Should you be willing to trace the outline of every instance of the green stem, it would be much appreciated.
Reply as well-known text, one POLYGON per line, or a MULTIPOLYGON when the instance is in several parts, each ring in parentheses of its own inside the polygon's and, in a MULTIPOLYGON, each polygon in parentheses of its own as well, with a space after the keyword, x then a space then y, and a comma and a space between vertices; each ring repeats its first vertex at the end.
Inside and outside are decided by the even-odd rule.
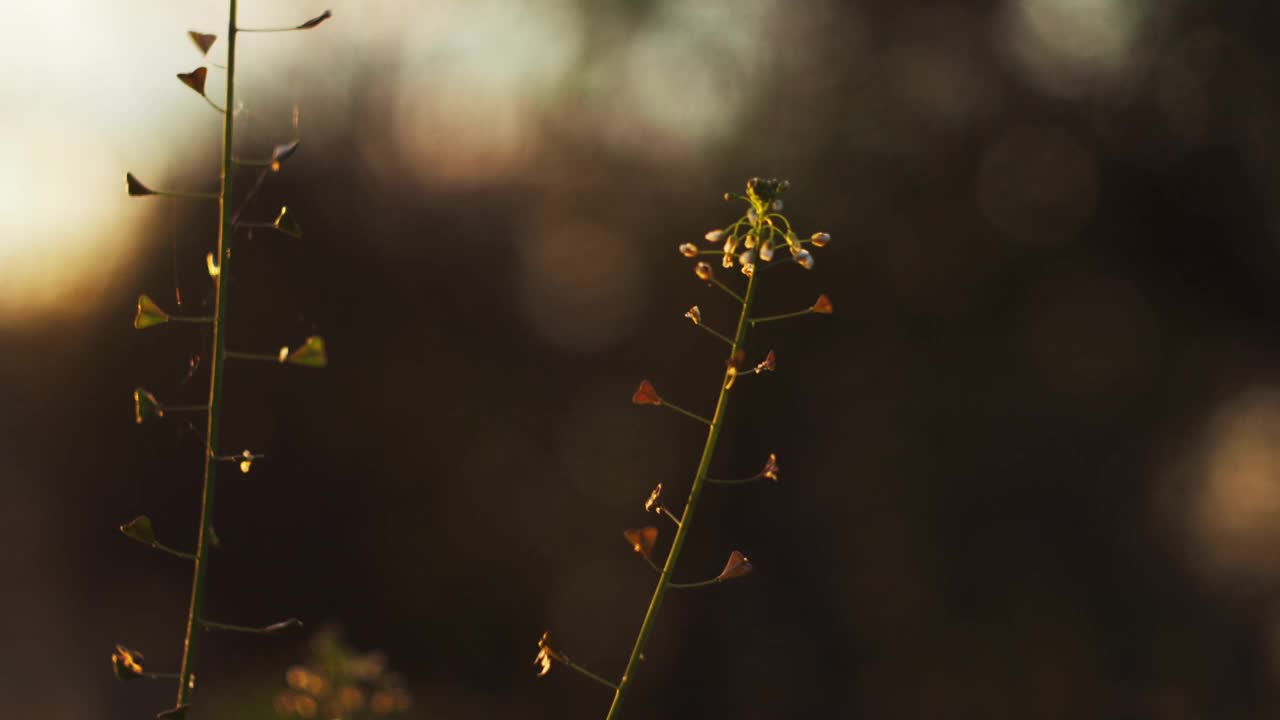
POLYGON ((720 578, 718 577, 702 581, 686 583, 668 583, 668 587, 676 589, 689 589, 707 586, 717 584, 721 582, 720 578))
POLYGON ((661 512, 668 516, 678 527, 682 524, 681 520, 674 515, 669 509, 664 506, 661 506, 661 512))
MULTIPOLYGON (((695 509, 707 476, 727 410, 731 390, 730 383, 722 382, 717 403, 704 448, 677 532, 671 546, 624 672, 605 720, 618 720, 628 690, 638 668, 649 636, 668 588, 674 587, 669 580, 675 568, 687 534, 693 523, 695 509)), ((757 275, 752 275, 749 279, 740 316, 734 338, 731 355, 743 349, 749 324, 749 313, 757 285, 757 275)))
MULTIPOLYGON (((164 545, 158 542, 154 542, 149 545, 155 549, 174 556, 191 561, 196 559, 195 555, 177 550, 164 545)), ((178 677, 175 673, 172 677, 178 677)))
POLYGON ((725 480, 707 477, 706 481, 713 484, 724 485, 733 485, 744 484, 758 481, 764 478, 763 474, 758 474, 752 477, 730 480, 725 480))
POLYGON ((201 95, 211 107, 220 113, 226 114, 226 110, 218 105, 205 95, 202 93, 201 95))
POLYGON ((734 344, 733 343, 732 339, 700 322, 697 325, 715 337, 730 345, 734 344))
POLYGON ((596 674, 573 662, 567 657, 560 655, 559 659, 564 665, 593 680, 598 683, 615 690, 618 690, 618 685, 596 674))
POLYGON ((741 304, 745 304, 746 300, 718 279, 713 276, 710 281, 741 304))
MULTIPOLYGON (((698 582, 682 583, 671 582, 667 583, 668 588, 681 589, 686 589, 702 587, 722 582, 718 576, 717 577, 698 582)), ((649 558, 645 557, 645 561, 653 571, 661 576, 664 570, 658 566, 649 558)))
POLYGON ((752 318, 748 321, 754 326, 760 323, 792 318, 811 314, 813 311, 812 307, 800 311, 756 318, 752 318))
POLYGON ((161 407, 162 412, 207 412, 210 406, 206 405, 170 405, 166 404, 161 407))
MULTIPOLYGON (((215 287, 215 312, 213 320, 213 347, 206 441, 206 448, 218 447, 228 301, 226 277, 230 260, 229 243, 231 232, 233 114, 225 111, 223 118, 222 156, 220 168, 218 256, 222 271, 213 280, 215 287)), ((187 705, 194 687, 194 679, 209 559, 214 542, 213 517, 215 499, 217 462, 206 452, 198 539, 176 705, 180 707, 187 705)), ((234 108, 237 20, 237 0, 229 0, 227 42, 227 68, 225 108, 234 108)))
POLYGON ((708 425, 712 425, 712 421, 695 413, 684 409, 667 401, 662 400, 661 405, 676 411, 688 417, 708 425))
POLYGON ((214 200, 218 199, 218 194, 214 193, 158 190, 153 190, 152 195, 177 198, 194 199, 214 200))
POLYGON ((256 627, 225 623, 201 619, 200 624, 205 630, 213 630, 237 632, 262 635, 273 635, 290 628, 301 627, 301 622, 294 619, 266 627, 256 627))
POLYGON ((228 350, 224 350, 224 356, 230 358, 264 361, 274 363, 279 363, 279 356, 274 354, 252 353, 228 350))

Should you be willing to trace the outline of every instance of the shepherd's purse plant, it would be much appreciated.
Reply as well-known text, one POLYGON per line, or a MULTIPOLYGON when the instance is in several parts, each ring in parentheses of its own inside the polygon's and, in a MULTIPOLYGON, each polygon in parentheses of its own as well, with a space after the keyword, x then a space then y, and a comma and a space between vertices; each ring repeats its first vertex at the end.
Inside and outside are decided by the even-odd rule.
MULTIPOLYGON (((219 210, 217 248, 205 258, 212 285, 213 314, 169 313, 145 293, 138 298, 134 327, 140 329, 171 323, 197 323, 211 328, 208 356, 209 387, 207 402, 190 404, 163 403, 144 387, 134 390, 135 421, 140 424, 151 419, 205 418, 202 492, 195 552, 189 552, 161 543, 149 516, 139 516, 119 527, 124 536, 193 564, 193 574, 179 672, 154 672, 144 669, 142 653, 118 644, 111 658, 115 675, 121 679, 176 679, 178 688, 174 707, 158 714, 158 718, 183 718, 191 704, 202 633, 209 631, 228 631, 272 635, 302 626, 294 617, 262 626, 247 626, 209 620, 204 611, 210 556, 219 543, 214 527, 217 469, 228 464, 245 474, 266 455, 247 450, 237 453, 220 452, 219 431, 225 367, 228 360, 258 361, 315 368, 327 365, 324 341, 318 336, 308 337, 296 347, 282 347, 276 352, 246 352, 228 347, 230 301, 227 281, 232 265, 232 248, 237 234, 259 228, 299 239, 302 230, 287 208, 282 208, 272 221, 241 221, 241 217, 268 175, 279 171, 298 149, 298 139, 276 146, 268 158, 242 159, 234 153, 236 56, 237 36, 241 33, 280 32, 312 29, 330 17, 329 11, 296 26, 269 28, 244 28, 237 25, 237 0, 229 0, 227 31, 224 37, 192 31, 188 34, 202 56, 208 57, 210 49, 221 39, 225 48, 225 65, 207 62, 193 71, 176 76, 223 117, 219 184, 217 192, 161 190, 149 187, 128 172, 125 185, 129 196, 152 196, 216 202, 219 210), (206 94, 205 86, 210 67, 225 74, 225 94, 221 106, 206 94), (241 167, 255 170, 257 178, 236 204, 232 182, 241 167)), ((198 356, 193 356, 192 373, 199 367, 198 356)))
POLYGON ((722 571, 712 578, 690 582, 673 581, 681 551, 692 525, 701 494, 706 484, 735 485, 780 478, 777 456, 770 452, 759 472, 745 478, 723 479, 709 476, 732 393, 745 379, 775 371, 776 354, 770 349, 751 364, 746 361, 748 332, 758 324, 816 314, 831 314, 834 306, 824 293, 805 309, 768 315, 753 315, 758 289, 766 272, 788 264, 811 270, 815 262, 811 249, 825 247, 832 238, 823 231, 801 238, 783 213, 782 194, 790 187, 786 180, 754 178, 747 182, 745 195, 726 194, 724 199, 746 201, 747 212, 728 226, 706 232, 705 239, 719 249, 703 250, 693 243, 681 243, 677 249, 684 257, 695 260, 694 275, 731 299, 739 312, 735 328, 728 334, 706 324, 700 307, 694 304, 684 316, 729 348, 714 410, 709 418, 670 402, 660 395, 650 380, 643 380, 632 396, 633 404, 665 407, 707 427, 706 440, 682 511, 678 515, 664 503, 662 482, 653 489, 644 504, 645 510, 663 516, 676 530, 661 567, 654 558, 659 530, 653 525, 624 530, 622 537, 659 578, 622 674, 614 681, 573 662, 567 654, 552 645, 547 632, 541 636, 535 661, 541 677, 557 662, 612 690, 614 696, 605 720, 620 718, 633 681, 644 657, 646 645, 668 590, 700 588, 739 579, 752 571, 753 566, 740 550, 732 550, 722 571), (745 278, 745 288, 732 288, 730 278, 721 279, 708 258, 719 255, 721 270, 738 269, 745 278))

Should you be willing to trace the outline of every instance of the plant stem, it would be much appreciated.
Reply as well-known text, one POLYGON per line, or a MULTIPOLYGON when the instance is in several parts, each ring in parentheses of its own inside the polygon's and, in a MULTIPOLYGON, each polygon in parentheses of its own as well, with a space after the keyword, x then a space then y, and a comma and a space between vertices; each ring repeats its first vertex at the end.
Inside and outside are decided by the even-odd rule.
MULTIPOLYGON (((213 280, 215 287, 215 312, 213 320, 213 343, 206 443, 206 448, 217 448, 218 444, 228 300, 226 277, 230 260, 228 244, 231 238, 233 120, 235 76, 237 23, 237 0, 229 0, 228 14, 226 87, 225 106, 229 111, 223 114, 222 158, 220 167, 218 257, 222 270, 213 280)), ((215 498, 217 461, 206 451, 199 531, 177 698, 177 707, 187 706, 194 687, 194 677, 209 558, 214 542, 212 524, 215 498)))
POLYGON ((718 279, 712 276, 711 282, 733 298, 741 304, 745 304, 746 300, 718 279))
POLYGON ((568 667, 589 678, 600 684, 604 685, 616 691, 618 689, 618 685, 596 674, 573 662, 566 657, 560 656, 559 660, 568 667))
POLYGON ((264 361, 274 363, 279 363, 279 356, 275 354, 254 353, 226 350, 224 350, 224 356, 230 358, 264 361))
POLYGON ((163 412, 207 412, 209 408, 208 405, 201 404, 199 405, 170 405, 166 404, 161 407, 163 412))
POLYGON ((689 589, 703 587, 712 585, 722 582, 718 576, 707 580, 687 583, 669 583, 668 586, 677 589, 689 589))
POLYGON ((196 192, 174 191, 153 190, 152 194, 159 196, 177 198, 192 199, 213 200, 218 198, 218 194, 212 193, 196 192))
POLYGON ((792 318, 811 314, 813 311, 812 307, 802 310, 793 312, 755 318, 751 318, 749 322, 753 325, 761 323, 792 318))
POLYGON ((713 422, 701 416, 664 400, 660 403, 663 406, 676 411, 690 418, 711 426, 713 422))
MULTIPOLYGON (((180 558, 191 561, 195 560, 195 555, 174 549, 162 544, 158 542, 152 542, 150 546, 155 549, 180 558)), ((177 677, 177 675, 173 673, 172 677, 177 677)))
MULTIPOLYGON (((726 415, 731 388, 731 383, 722 382, 718 400, 698 468, 679 525, 627 664, 605 720, 618 720, 629 687, 639 666, 648 638, 667 590, 672 586, 669 579, 675 568, 686 536, 692 524, 697 503, 708 474, 719 436, 726 415)), ((742 309, 732 345, 731 356, 743 349, 749 322, 749 314, 757 285, 757 276, 753 274, 749 279, 745 294, 741 299, 742 309)))
POLYGON ((661 506, 661 512, 668 516, 674 523, 678 526, 682 524, 681 520, 674 515, 669 509, 664 506, 661 506))
POLYGON ((746 478, 727 480, 723 479, 709 478, 705 479, 709 483, 721 485, 733 485, 744 484, 758 481, 764 478, 763 474, 757 474, 757 475, 746 478))
POLYGON ((700 322, 699 321, 698 326, 717 338, 728 344, 732 345, 733 341, 723 334, 711 328, 700 322))

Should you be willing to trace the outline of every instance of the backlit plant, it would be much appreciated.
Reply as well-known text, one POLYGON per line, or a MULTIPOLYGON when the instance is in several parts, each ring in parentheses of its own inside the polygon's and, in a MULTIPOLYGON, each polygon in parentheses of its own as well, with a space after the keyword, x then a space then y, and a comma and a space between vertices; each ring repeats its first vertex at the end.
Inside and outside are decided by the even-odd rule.
POLYGON ((811 249, 826 247, 831 237, 822 231, 801 239, 782 212, 782 195, 790 184, 782 180, 754 178, 747 182, 745 195, 726 194, 725 199, 746 201, 746 213, 728 226, 708 232, 704 238, 719 249, 703 250, 693 243, 679 244, 679 253, 695 261, 694 276, 730 297, 739 310, 736 326, 730 335, 708 326, 697 304, 684 313, 687 319, 729 347, 714 411, 709 419, 663 398, 649 380, 642 380, 632 397, 633 404, 665 407, 709 427, 704 446, 683 510, 678 515, 664 503, 662 482, 653 489, 644 504, 645 510, 665 517, 676 530, 661 566, 654 557, 660 530, 652 525, 625 530, 621 536, 637 555, 658 574, 658 580, 625 667, 617 681, 608 679, 572 661, 567 654, 552 645, 547 632, 540 637, 535 663, 543 677, 557 662, 614 691, 606 720, 618 719, 668 589, 689 589, 719 584, 740 578, 752 572, 753 566, 742 552, 733 549, 720 573, 708 579, 690 582, 674 582, 677 563, 705 484, 731 485, 778 479, 780 470, 776 455, 770 452, 760 471, 746 478, 718 479, 709 475, 732 392, 745 377, 774 372, 778 362, 772 349, 750 364, 746 361, 748 330, 761 323, 814 314, 831 314, 834 305, 823 293, 807 309, 764 316, 751 315, 761 280, 766 270, 789 264, 812 270, 815 262, 811 249), (722 279, 709 259, 717 256, 721 270, 737 270, 746 278, 743 290, 730 287, 731 278, 722 279))
POLYGON ((233 152, 235 117, 236 42, 239 33, 278 32, 312 29, 331 16, 328 11, 297 26, 270 28, 243 28, 237 26, 237 0, 229 0, 227 32, 224 37, 191 31, 190 38, 205 58, 220 39, 225 44, 225 64, 208 63, 191 72, 178 74, 177 78, 223 116, 219 186, 217 192, 193 192, 153 189, 127 172, 126 189, 130 196, 157 196, 217 202, 219 212, 217 248, 205 258, 212 285, 213 307, 212 315, 188 315, 167 312, 146 293, 138 298, 134 327, 141 329, 172 323, 198 323, 212 329, 208 364, 210 381, 207 402, 190 404, 163 403, 143 387, 134 391, 135 422, 179 416, 205 416, 204 466, 200 517, 195 552, 186 552, 161 543, 148 516, 139 516, 119 528, 127 537, 194 564, 180 670, 176 673, 154 673, 142 669, 143 654, 119 644, 111 658, 117 678, 177 679, 177 704, 157 717, 178 718, 185 716, 195 687, 198 653, 202 632, 222 630, 271 635, 302 626, 293 618, 263 626, 246 626, 212 621, 204 616, 204 601, 211 552, 219 543, 213 525, 217 469, 228 464, 245 474, 265 455, 247 450, 234 454, 219 451, 219 427, 225 365, 230 358, 307 367, 324 367, 327 363, 324 341, 318 336, 307 337, 298 347, 282 347, 276 352, 245 352, 228 347, 228 279, 232 266, 232 249, 237 233, 263 227, 297 239, 302 234, 299 224, 285 207, 270 221, 241 221, 241 216, 269 174, 280 171, 300 146, 298 140, 276 146, 268 158, 242 159, 233 152), (225 95, 221 106, 207 95, 205 89, 210 66, 225 74, 225 95), (232 183, 240 168, 252 168, 258 177, 236 203, 232 183))
POLYGON ((274 703, 277 714, 286 718, 337 720, 367 720, 400 716, 412 706, 412 699, 401 676, 389 670, 386 656, 378 651, 362 653, 348 645, 337 628, 328 627, 319 631, 312 639, 310 657, 305 664, 292 666, 285 673, 287 688, 276 695, 274 703))

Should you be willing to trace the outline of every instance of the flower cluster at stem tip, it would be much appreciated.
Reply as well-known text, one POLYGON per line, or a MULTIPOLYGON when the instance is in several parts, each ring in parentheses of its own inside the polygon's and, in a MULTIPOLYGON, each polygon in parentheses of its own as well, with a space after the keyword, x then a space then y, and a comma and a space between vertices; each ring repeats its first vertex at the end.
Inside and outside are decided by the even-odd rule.
MULTIPOLYGON (((785 180, 753 178, 747 182, 745 195, 725 193, 726 201, 737 199, 746 201, 749 207, 746 213, 728 226, 708 231, 704 237, 708 243, 723 245, 720 251, 701 251, 694 243, 682 243, 678 249, 682 255, 691 259, 703 255, 721 254, 721 267, 730 269, 737 265, 745 276, 753 276, 758 262, 771 263, 779 250, 785 246, 793 262, 807 269, 812 269, 816 261, 807 246, 821 248, 829 243, 831 236, 825 232, 817 232, 803 239, 793 230, 789 221, 782 213, 783 203, 781 196, 791 185, 785 180)), ((703 261, 695 265, 695 274, 704 281, 710 281, 714 274, 711 263, 703 261)))

